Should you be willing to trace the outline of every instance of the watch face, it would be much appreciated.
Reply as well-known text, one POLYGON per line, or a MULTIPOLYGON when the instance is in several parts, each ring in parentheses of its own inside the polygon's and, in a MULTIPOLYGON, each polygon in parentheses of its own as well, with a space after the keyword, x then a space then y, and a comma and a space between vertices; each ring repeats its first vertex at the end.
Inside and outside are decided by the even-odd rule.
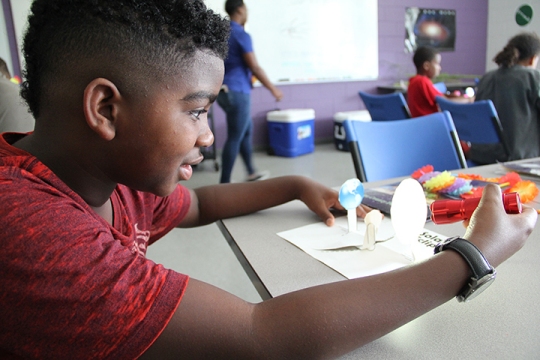
POLYGON ((473 279, 473 283, 468 285, 469 287, 467 291, 462 292, 462 294, 458 295, 457 299, 461 302, 465 302, 469 301, 473 299, 489 287, 495 279, 496 275, 495 269, 493 269, 493 272, 483 277, 479 280, 475 281, 473 279))

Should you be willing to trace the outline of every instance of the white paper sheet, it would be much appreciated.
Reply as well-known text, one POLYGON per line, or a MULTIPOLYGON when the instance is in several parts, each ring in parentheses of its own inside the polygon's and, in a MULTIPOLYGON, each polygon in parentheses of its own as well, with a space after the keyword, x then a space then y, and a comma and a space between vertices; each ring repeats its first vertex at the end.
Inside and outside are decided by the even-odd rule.
MULTIPOLYGON (((363 243, 365 231, 365 224, 359 219, 357 233, 348 233, 347 217, 338 217, 333 227, 329 227, 321 222, 278 233, 277 235, 290 242, 318 260, 348 278, 357 278, 382 273, 396 269, 412 263, 412 259, 410 247, 403 245, 394 237, 394 233, 390 219, 386 216, 379 227, 376 238, 377 242, 374 250, 360 250, 359 248, 363 243)), ((418 245, 415 251, 417 261, 430 257, 433 253, 433 248, 437 244, 448 237, 425 229, 420 236, 418 245)))

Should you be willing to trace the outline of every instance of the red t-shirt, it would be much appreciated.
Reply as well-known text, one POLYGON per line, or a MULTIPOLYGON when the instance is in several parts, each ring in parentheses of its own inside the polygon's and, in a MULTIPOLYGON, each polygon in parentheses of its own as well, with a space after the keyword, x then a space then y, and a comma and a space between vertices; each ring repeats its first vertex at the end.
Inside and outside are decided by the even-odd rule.
POLYGON ((412 117, 418 117, 434 113, 439 111, 435 98, 437 96, 443 96, 443 94, 434 87, 433 83, 427 76, 421 75, 415 75, 414 77, 410 78, 407 93, 407 101, 412 117))
POLYGON ((1 134, 0 139, 0 227, 1 231, 0 268, 0 358, 110 359, 133 359, 141 355, 158 337, 177 308, 188 282, 188 277, 167 269, 145 258, 146 247, 171 230, 187 213, 190 203, 190 195, 186 188, 179 186, 170 196, 162 198, 118 185, 111 197, 114 211, 114 228, 99 216, 49 169, 32 155, 9 145, 22 134, 1 134))

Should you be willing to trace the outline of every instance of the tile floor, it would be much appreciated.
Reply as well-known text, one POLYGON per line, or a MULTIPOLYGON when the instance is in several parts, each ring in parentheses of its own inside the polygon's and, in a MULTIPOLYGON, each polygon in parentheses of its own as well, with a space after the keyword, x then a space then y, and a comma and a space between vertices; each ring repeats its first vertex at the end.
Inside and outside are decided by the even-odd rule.
MULTIPOLYGON (((175 229, 155 244, 149 247, 147 254, 148 258, 162 264, 166 267, 184 273, 230 292, 248 301, 259 302, 261 299, 215 223, 203 227, 191 229, 175 229)), ((333 187, 341 185, 332 182, 338 177, 344 180, 355 177, 350 153, 336 150, 333 143, 316 144, 315 152, 293 158, 271 156, 263 151, 256 151, 253 158, 257 169, 270 171, 270 177, 274 177, 286 175, 303 175, 315 179, 324 184, 333 187)), ((193 188, 219 182, 219 172, 214 171, 214 160, 206 160, 195 169, 192 179, 183 184, 193 188)), ((233 181, 239 182, 244 180, 246 176, 243 164, 238 157, 233 170, 233 181)))

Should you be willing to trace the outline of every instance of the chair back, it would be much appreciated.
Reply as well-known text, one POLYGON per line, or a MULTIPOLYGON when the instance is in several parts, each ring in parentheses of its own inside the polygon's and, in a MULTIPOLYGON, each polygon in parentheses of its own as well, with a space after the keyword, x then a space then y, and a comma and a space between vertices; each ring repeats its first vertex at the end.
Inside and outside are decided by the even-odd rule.
POLYGON ((459 169, 467 167, 465 158, 462 151, 450 113, 446 111, 415 118, 389 121, 381 121, 363 122, 346 120, 343 122, 357 177, 363 182, 380 180, 404 176, 409 176, 416 170, 428 164, 433 166, 436 171, 459 169))
POLYGON ((376 121, 379 120, 395 120, 411 118, 410 111, 404 96, 399 92, 381 95, 369 94, 359 90, 359 94, 371 116, 372 120, 376 121))
POLYGON ((445 110, 450 112, 460 139, 468 142, 485 144, 496 143, 501 143, 508 155, 508 149, 503 134, 503 129, 496 110, 491 100, 483 100, 472 103, 464 104, 453 102, 442 97, 436 97, 436 100, 441 110, 445 110))
POLYGON ((433 86, 440 92, 444 94, 447 92, 447 85, 443 82, 438 82, 433 84, 433 86))

